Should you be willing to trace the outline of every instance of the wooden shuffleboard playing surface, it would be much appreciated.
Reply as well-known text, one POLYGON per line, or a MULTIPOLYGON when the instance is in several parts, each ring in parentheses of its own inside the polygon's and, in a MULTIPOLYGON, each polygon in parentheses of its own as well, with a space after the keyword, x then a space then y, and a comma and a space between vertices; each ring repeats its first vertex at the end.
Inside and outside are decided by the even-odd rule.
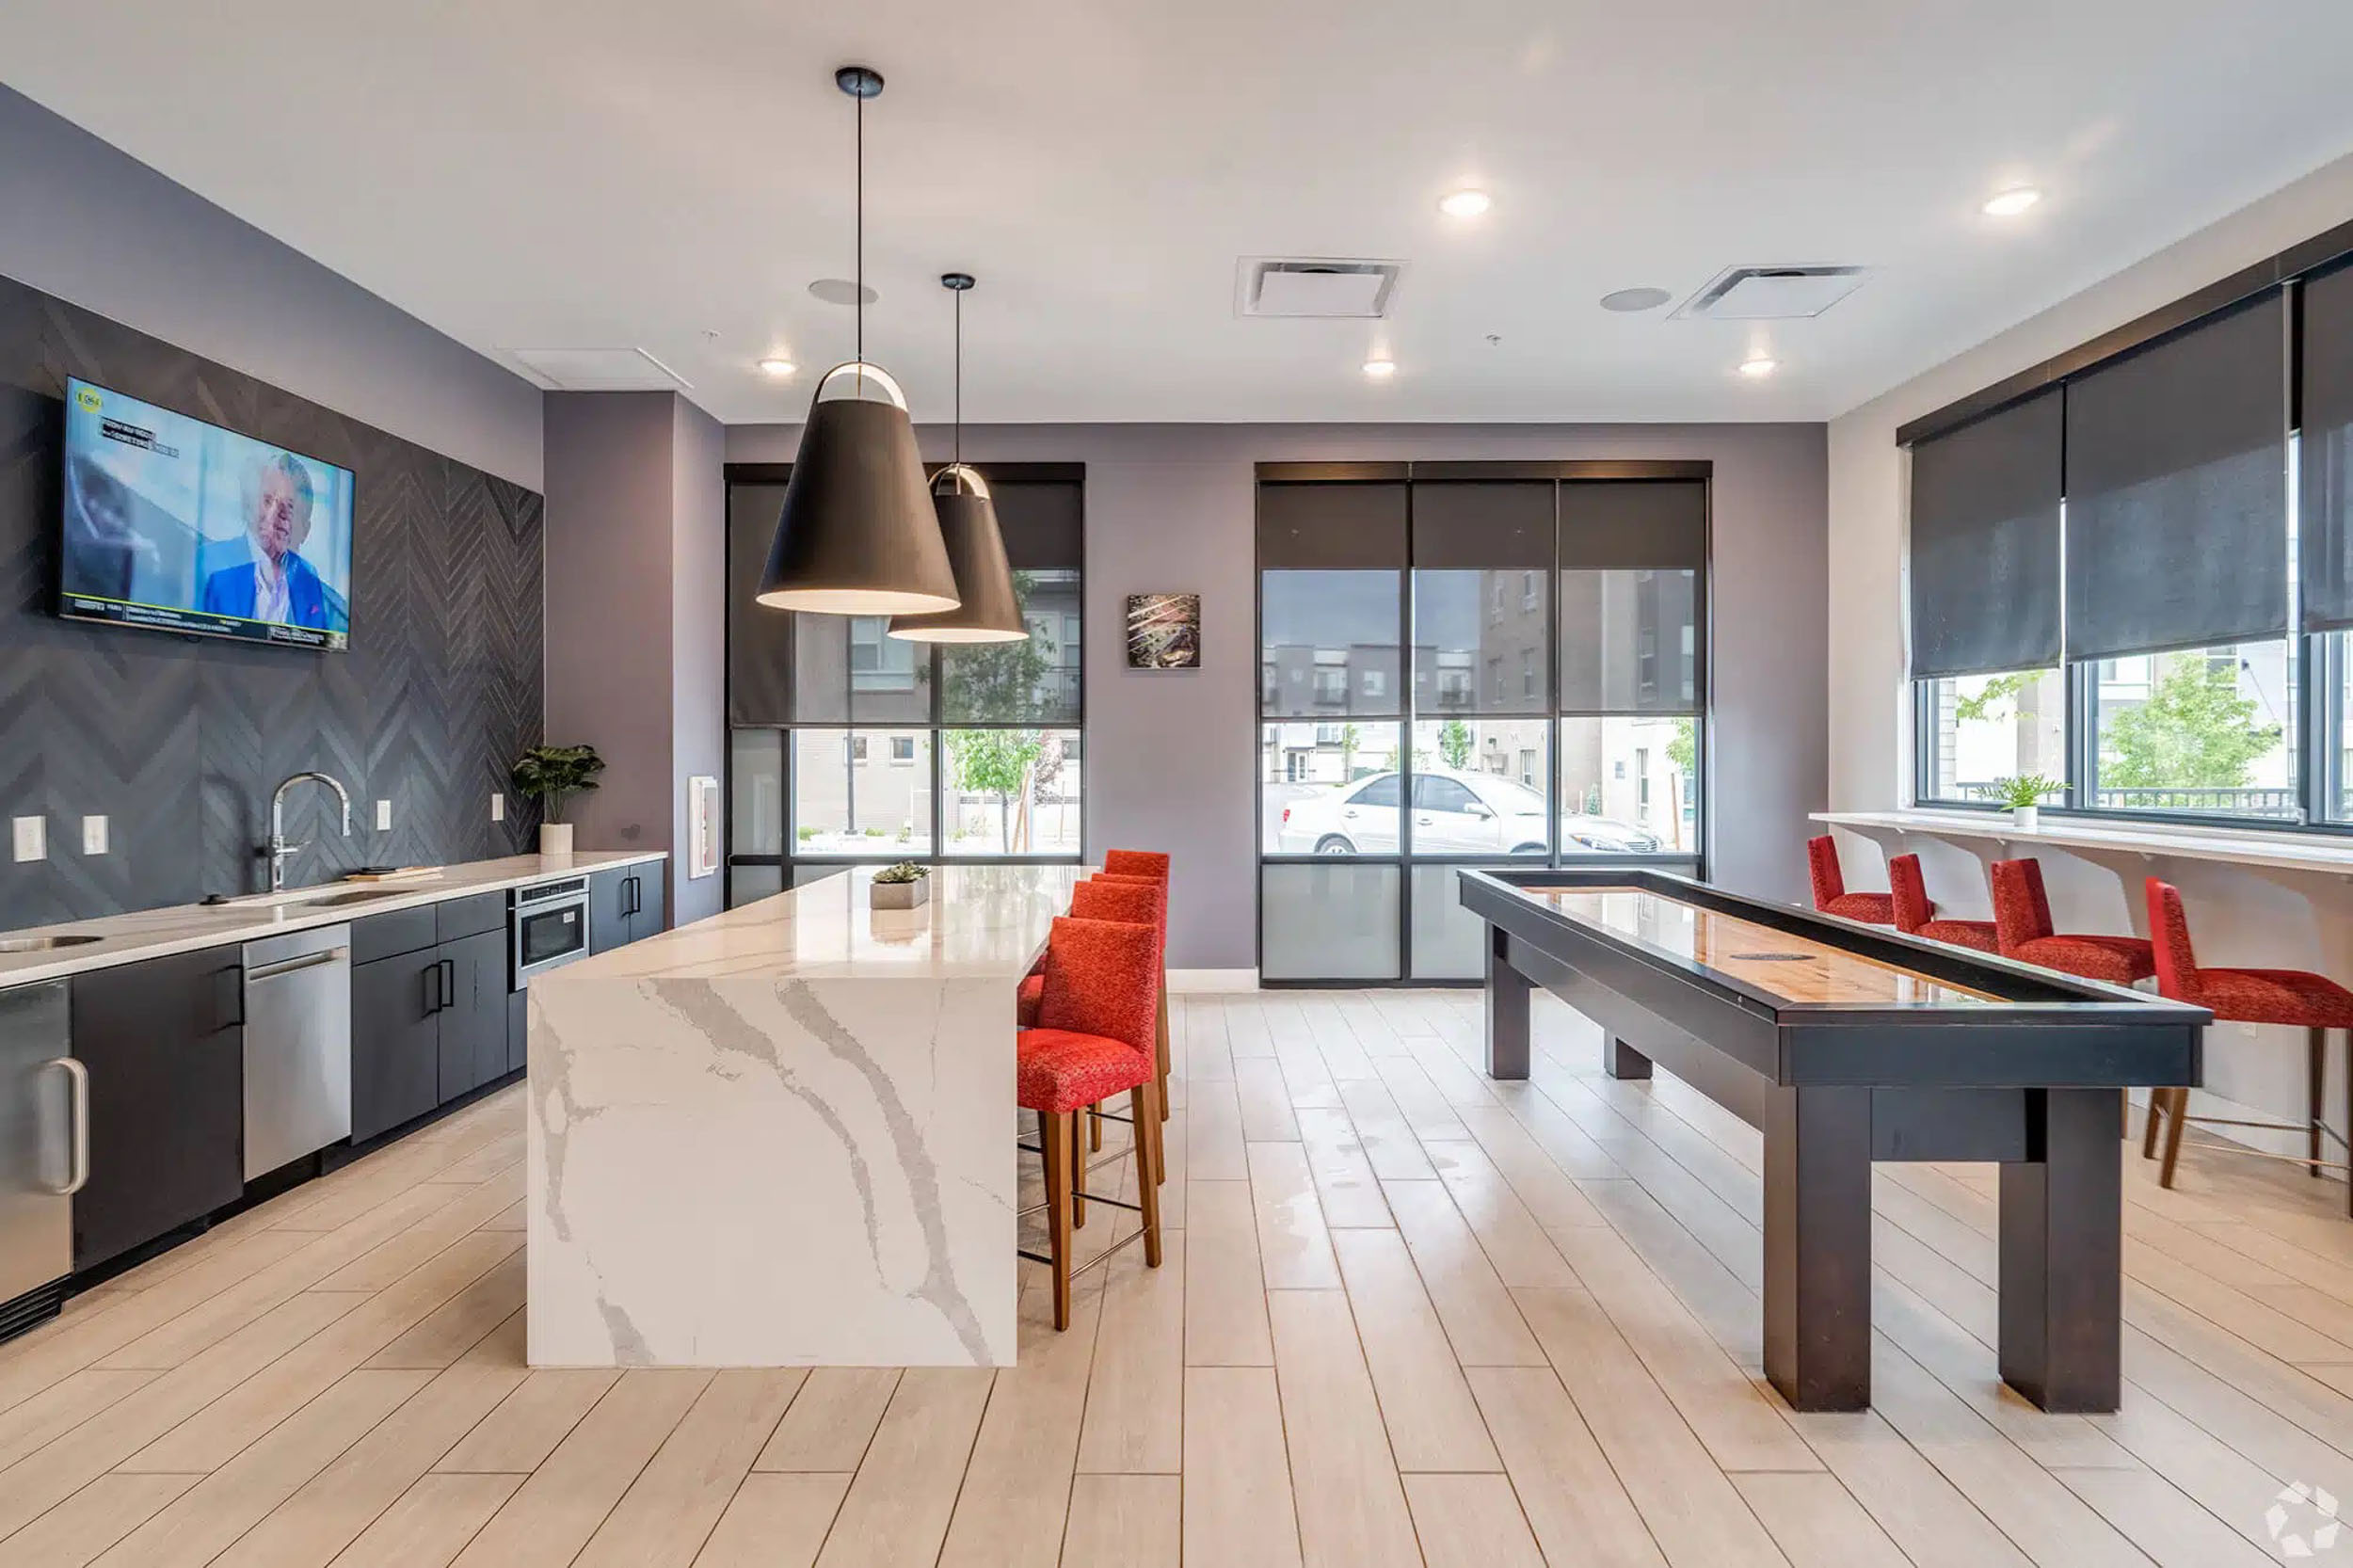
POLYGON ((2198 1083, 2204 1010, 1716 888, 1659 871, 1534 868, 1460 872, 1462 904, 1486 922, 1486 1067, 1498 1080, 1529 1076, 1531 991, 1541 985, 1604 1028, 1608 1073, 1648 1078, 1654 1062, 1763 1130, 1765 1145, 1765 1361, 1769 1379, 1800 1410, 1860 1409, 1870 1402, 1871 1164, 1877 1160, 1988 1160, 2001 1163, 1998 1370, 2025 1398, 2050 1411, 2114 1411, 2121 1384, 2122 1088, 2198 1083))
POLYGON ((1988 992, 1945 981, 1839 947, 1640 888, 1605 886, 1570 888, 1529 887, 1523 891, 1572 919, 1606 930, 1732 978, 1789 1003, 1861 1003, 1892 1006, 1963 1006, 1999 1001, 1988 992))

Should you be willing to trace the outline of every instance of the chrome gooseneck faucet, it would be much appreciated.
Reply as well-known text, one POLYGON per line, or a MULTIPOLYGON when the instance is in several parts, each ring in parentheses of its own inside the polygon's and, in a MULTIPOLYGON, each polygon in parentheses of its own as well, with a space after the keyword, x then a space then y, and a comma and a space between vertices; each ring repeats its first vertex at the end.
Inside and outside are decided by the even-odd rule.
POLYGON ((269 864, 269 890, 275 892, 282 889, 285 860, 308 846, 307 842, 288 844, 283 834, 283 806, 285 798, 294 786, 306 781, 315 782, 328 788, 338 799, 341 807, 342 833, 347 838, 351 832, 351 799, 345 787, 331 776, 316 771, 303 771, 289 776, 279 785, 272 794, 270 811, 270 835, 265 851, 269 864))

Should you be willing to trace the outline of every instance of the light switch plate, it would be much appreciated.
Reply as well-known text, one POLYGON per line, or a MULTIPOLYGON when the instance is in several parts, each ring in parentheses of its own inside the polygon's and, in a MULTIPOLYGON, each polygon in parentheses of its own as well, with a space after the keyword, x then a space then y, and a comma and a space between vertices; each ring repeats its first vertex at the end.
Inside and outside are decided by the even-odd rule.
POLYGON ((87 856, 103 856, 108 853, 108 819, 103 815, 85 815, 82 820, 82 851, 87 856))
POLYGON ((389 830, 392 826, 392 802, 388 799, 377 799, 376 803, 375 824, 376 830, 389 830))
POLYGON ((495 823, 504 821, 505 817, 505 806, 504 794, 500 792, 493 792, 490 797, 490 819, 495 823))
POLYGON ((46 858, 45 817, 36 815, 12 818, 13 860, 20 863, 37 861, 46 858))

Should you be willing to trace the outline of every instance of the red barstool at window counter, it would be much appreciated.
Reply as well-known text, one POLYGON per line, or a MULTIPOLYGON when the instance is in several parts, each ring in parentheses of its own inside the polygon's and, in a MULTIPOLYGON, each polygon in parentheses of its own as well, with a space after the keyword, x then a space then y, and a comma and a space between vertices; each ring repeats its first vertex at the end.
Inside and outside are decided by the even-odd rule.
POLYGON ((1834 841, 1829 834, 1810 839, 1807 845, 1814 903, 1817 911, 1867 923, 1893 924, 1895 918, 1891 893, 1849 892, 1845 889, 1834 841))

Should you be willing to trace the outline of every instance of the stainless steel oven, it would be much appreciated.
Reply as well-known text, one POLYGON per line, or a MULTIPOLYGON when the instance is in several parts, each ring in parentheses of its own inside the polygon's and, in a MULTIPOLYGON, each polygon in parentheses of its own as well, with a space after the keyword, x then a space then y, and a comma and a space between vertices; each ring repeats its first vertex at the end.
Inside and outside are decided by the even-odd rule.
POLYGON ((585 878, 572 878, 519 888, 512 896, 510 920, 512 989, 522 990, 533 975, 589 955, 589 891, 585 878))

